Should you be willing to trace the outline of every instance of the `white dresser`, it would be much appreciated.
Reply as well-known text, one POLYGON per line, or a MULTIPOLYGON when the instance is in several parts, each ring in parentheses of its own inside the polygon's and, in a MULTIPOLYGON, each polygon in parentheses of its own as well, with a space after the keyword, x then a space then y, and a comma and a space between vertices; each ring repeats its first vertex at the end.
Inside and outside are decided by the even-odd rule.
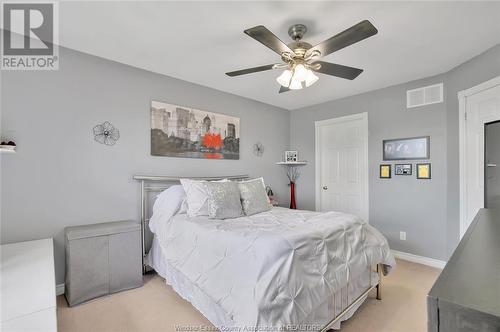
POLYGON ((57 331, 56 300, 54 259, 52 238, 32 241, 1 245, 1 263, 0 267, 1 297, 0 305, 1 309, 1 332, 20 331, 57 331))

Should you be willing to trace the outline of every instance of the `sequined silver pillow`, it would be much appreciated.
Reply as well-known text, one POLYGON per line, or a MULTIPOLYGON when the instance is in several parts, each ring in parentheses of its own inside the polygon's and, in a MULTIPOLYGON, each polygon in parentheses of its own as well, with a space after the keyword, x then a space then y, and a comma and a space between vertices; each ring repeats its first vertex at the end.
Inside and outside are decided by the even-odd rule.
POLYGON ((267 196, 264 183, 263 178, 254 179, 254 180, 239 182, 238 185, 240 192, 241 198, 241 202, 243 209, 244 215, 251 215, 267 211, 271 209, 271 205, 267 196))
POLYGON ((210 219, 226 219, 239 217, 243 215, 240 197, 240 191, 236 182, 206 182, 205 185, 208 196, 208 214, 210 219))

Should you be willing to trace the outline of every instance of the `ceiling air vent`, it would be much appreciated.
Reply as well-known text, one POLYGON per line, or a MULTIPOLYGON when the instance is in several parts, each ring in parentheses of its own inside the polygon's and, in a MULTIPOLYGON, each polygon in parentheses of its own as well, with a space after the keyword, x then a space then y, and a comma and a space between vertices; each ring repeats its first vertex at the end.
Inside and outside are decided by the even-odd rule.
POLYGON ((443 83, 438 84, 419 88, 407 91, 407 108, 412 108, 432 104, 439 103, 443 102, 443 83))

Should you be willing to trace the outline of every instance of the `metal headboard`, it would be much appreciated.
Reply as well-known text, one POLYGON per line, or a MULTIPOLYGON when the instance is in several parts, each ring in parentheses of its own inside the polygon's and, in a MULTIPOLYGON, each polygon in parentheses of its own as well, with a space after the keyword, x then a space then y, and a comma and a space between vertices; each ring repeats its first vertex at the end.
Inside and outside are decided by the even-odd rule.
POLYGON ((148 226, 150 218, 148 214, 148 208, 149 204, 148 197, 148 193, 155 192, 160 192, 168 188, 183 178, 187 178, 191 179, 213 181, 225 179, 233 180, 237 181, 247 179, 250 177, 246 175, 235 175, 221 176, 201 177, 197 176, 193 177, 183 176, 184 177, 174 176, 141 175, 132 176, 134 180, 140 181, 141 189, 140 201, 141 211, 141 232, 142 254, 142 258, 143 274, 146 270, 145 258, 150 248, 147 246, 146 235, 147 232, 151 233, 148 226))

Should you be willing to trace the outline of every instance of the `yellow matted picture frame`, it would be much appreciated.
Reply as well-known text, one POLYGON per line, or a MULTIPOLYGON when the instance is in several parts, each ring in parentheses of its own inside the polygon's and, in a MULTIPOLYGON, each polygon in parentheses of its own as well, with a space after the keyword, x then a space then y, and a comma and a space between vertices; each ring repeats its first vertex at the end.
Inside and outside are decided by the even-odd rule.
POLYGON ((429 163, 418 163, 420 164, 416 164, 416 169, 417 179, 431 179, 431 164, 429 163))
POLYGON ((379 170, 380 175, 379 175, 381 179, 387 179, 391 178, 391 165, 389 164, 381 164, 380 166, 380 170, 379 170))

